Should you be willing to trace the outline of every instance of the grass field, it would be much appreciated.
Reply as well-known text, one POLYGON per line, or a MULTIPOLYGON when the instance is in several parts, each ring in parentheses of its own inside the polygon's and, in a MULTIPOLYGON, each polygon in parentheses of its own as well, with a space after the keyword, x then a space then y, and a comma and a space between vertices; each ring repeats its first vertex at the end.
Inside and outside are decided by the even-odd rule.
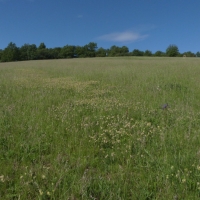
POLYGON ((190 200, 200 199, 200 58, 164 58, 124 57, 120 58, 73 59, 4 63, 0 63, 0 199, 38 199, 73 200, 85 199, 102 200, 120 199, 129 200, 172 199, 176 200, 181 199, 190 200), (170 104, 167 109, 161 109, 161 105, 166 103, 170 104))

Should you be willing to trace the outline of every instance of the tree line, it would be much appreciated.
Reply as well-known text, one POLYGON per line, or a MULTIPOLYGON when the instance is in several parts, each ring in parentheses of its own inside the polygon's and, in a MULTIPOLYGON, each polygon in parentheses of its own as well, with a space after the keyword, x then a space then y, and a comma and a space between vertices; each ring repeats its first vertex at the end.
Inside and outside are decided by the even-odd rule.
POLYGON ((178 47, 175 45, 169 45, 165 52, 157 51, 153 54, 151 50, 141 51, 135 48, 133 51, 129 51, 128 47, 125 46, 119 47, 115 45, 111 46, 108 50, 101 47, 99 49, 96 42, 91 42, 83 46, 79 46, 67 45, 62 47, 48 48, 46 46, 42 41, 38 47, 34 44, 25 44, 21 47, 17 47, 15 43, 10 42, 6 48, 2 50, 0 48, 0 61, 3 62, 17 61, 34 60, 52 59, 73 58, 98 57, 104 57, 127 56, 152 56, 163 57, 167 56, 172 57, 180 57, 184 56, 189 57, 200 57, 200 52, 194 53, 190 51, 182 53, 180 53, 178 47))

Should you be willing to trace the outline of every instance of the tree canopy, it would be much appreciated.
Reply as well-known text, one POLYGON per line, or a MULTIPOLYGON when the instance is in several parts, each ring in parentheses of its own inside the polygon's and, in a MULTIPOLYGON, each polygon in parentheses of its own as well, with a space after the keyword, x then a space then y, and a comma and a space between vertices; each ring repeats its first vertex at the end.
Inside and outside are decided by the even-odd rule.
POLYGON ((149 50, 147 50, 144 52, 144 56, 152 56, 152 52, 149 50))
POLYGON ((134 49, 132 52, 132 56, 143 56, 144 54, 144 52, 137 49, 134 49))
POLYGON ((190 51, 186 52, 184 52, 183 55, 185 55, 187 57, 196 57, 198 55, 196 55, 190 51))
POLYGON ((196 54, 197 57, 200 57, 200 53, 199 50, 196 54))
POLYGON ((154 55, 155 56, 160 57, 165 56, 165 53, 161 51, 156 51, 154 55))
POLYGON ((97 43, 91 42, 83 46, 66 45, 62 47, 47 48, 44 42, 41 42, 38 47, 34 44, 25 44, 20 47, 21 48, 17 47, 15 43, 10 42, 6 48, 2 50, 0 48, 0 61, 3 62, 15 61, 26 60, 34 60, 51 59, 70 58, 74 58, 97 57, 102 57, 111 56, 109 57, 118 56, 158 56, 156 57, 167 56, 173 57, 177 56, 196 57, 200 57, 200 52, 194 53, 190 51, 185 52, 181 54, 177 46, 175 45, 169 45, 165 51, 167 52, 157 51, 153 54, 150 50, 142 51, 138 49, 134 49, 133 51, 129 51, 128 47, 124 46, 121 47, 114 45, 107 49, 101 48, 103 47, 98 48, 97 43))
POLYGON ((20 59, 19 49, 18 48, 15 43, 10 42, 7 47, 3 50, 1 57, 1 61, 5 62, 12 61, 16 61, 20 59))
POLYGON ((179 50, 177 46, 175 45, 169 45, 167 49, 166 50, 166 55, 170 57, 175 57, 179 55, 179 50))

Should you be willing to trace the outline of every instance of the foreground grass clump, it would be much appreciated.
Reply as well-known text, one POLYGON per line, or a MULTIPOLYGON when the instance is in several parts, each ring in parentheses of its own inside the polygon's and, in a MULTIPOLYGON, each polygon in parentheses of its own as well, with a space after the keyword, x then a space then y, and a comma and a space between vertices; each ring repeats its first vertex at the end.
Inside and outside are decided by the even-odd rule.
POLYGON ((93 59, 81 59, 0 63, 0 160, 1 164, 0 173, 0 199, 7 199, 200 199, 200 106, 199 102, 200 95, 199 72, 200 60, 196 58, 191 59, 171 58, 97 58, 93 59), (168 109, 161 109, 161 105, 165 103, 169 104, 168 109))

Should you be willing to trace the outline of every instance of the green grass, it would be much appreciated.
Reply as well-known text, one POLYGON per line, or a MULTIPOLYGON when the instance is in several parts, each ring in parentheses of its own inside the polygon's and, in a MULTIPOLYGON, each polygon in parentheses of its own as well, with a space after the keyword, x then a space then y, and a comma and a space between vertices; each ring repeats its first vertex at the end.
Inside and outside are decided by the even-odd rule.
POLYGON ((79 199, 122 199, 129 200, 139 199, 143 200, 158 199, 200 199, 200 78, 200 59, 194 58, 163 58, 125 57, 123 58, 109 58, 77 59, 0 63, 0 199, 68 199, 72 200, 79 199), (163 103, 169 103, 169 108, 165 110, 159 109, 163 103))

